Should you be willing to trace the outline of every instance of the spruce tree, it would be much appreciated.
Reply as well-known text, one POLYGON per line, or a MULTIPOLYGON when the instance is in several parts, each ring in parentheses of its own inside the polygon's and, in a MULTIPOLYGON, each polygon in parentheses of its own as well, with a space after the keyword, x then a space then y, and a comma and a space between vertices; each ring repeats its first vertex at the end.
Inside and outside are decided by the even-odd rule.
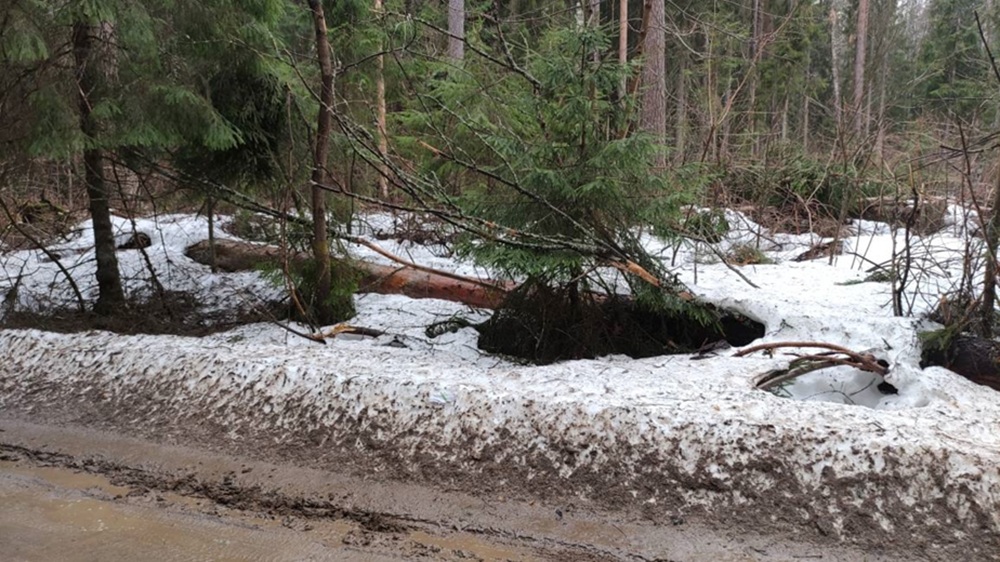
POLYGON ((637 68, 593 56, 595 52, 607 52, 611 43, 601 28, 573 26, 553 29, 534 47, 523 45, 527 53, 523 67, 479 67, 467 59, 465 73, 438 73, 419 102, 424 111, 408 113, 407 125, 426 127, 429 135, 425 146, 438 145, 440 158, 431 164, 436 174, 460 170, 462 196, 442 202, 459 207, 477 226, 460 246, 460 252, 502 277, 522 284, 485 329, 479 345, 496 352, 490 341, 507 338, 540 361, 612 352, 644 354, 664 348, 652 329, 637 328, 643 322, 662 327, 662 319, 669 317, 679 324, 711 325, 715 314, 684 299, 682 285, 645 249, 641 238, 651 224, 669 234, 686 193, 667 183, 667 175, 655 170, 656 137, 635 130, 638 109, 633 98, 620 96, 621 78, 634 77, 637 68), (509 321, 520 327, 508 333, 509 321), (494 326, 504 333, 493 338, 494 326), (448 138, 435 135, 447 129, 448 138), (489 90, 482 89, 488 75, 489 90))
POLYGON ((24 109, 27 132, 7 148, 26 158, 64 157, 82 151, 89 204, 94 231, 99 295, 94 311, 111 315, 125 303, 115 250, 109 202, 117 193, 103 175, 110 156, 133 167, 145 162, 160 162, 184 147, 195 146, 210 150, 228 150, 244 142, 240 131, 222 116, 199 87, 203 76, 197 75, 194 52, 231 44, 255 45, 248 38, 265 39, 280 12, 278 0, 247 4, 228 0, 193 1, 66 0, 53 7, 50 3, 20 0, 8 6, 4 21, 16 20, 20 33, 4 34, 0 41, 4 56, 0 63, 3 76, 31 75, 36 89, 18 100, 24 109), (77 126, 67 127, 74 112, 77 126), (189 25, 200 13, 201 17, 196 26, 189 25))
POLYGON ((943 116, 957 115, 967 119, 976 113, 987 91, 994 89, 986 57, 976 30, 974 13, 985 4, 980 0, 931 0, 928 7, 929 28, 920 51, 920 71, 923 78, 923 96, 933 111, 943 116))

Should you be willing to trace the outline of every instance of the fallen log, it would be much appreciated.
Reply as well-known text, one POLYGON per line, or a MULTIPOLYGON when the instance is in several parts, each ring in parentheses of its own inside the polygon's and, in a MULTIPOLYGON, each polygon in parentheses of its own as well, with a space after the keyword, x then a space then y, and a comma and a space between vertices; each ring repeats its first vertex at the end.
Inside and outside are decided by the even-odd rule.
POLYGON ((920 198, 915 205, 912 199, 901 199, 889 196, 877 196, 859 199, 852 211, 852 217, 902 226, 909 223, 917 234, 929 234, 940 231, 945 225, 945 217, 947 209, 947 199, 943 197, 934 197, 920 198))
MULTIPOLYGON (((399 294, 415 298, 433 298, 466 304, 473 307, 493 309, 498 307, 512 287, 444 272, 438 272, 412 265, 389 266, 358 260, 350 260, 349 265, 359 276, 359 292, 386 294, 399 294)), ((215 257, 218 270, 228 272, 248 271, 258 268, 263 264, 279 265, 287 262, 290 268, 302 267, 309 260, 309 254, 300 252, 285 253, 280 247, 228 240, 216 240, 215 245, 215 257)), ((211 253, 208 240, 204 240, 188 247, 185 252, 186 257, 204 265, 211 265, 211 253)))

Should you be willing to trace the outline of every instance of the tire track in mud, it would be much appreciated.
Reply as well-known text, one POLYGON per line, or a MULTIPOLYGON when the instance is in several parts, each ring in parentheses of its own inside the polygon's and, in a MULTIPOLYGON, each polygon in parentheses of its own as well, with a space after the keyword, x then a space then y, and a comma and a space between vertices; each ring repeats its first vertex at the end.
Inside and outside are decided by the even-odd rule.
POLYGON ((441 479, 435 484, 396 479, 391 467, 370 466, 359 472, 357 466, 303 464, 291 449, 281 456, 250 454, 267 450, 260 442, 243 442, 240 453, 230 452, 213 441, 188 440, 180 430, 138 437, 119 428, 93 427, 55 418, 48 409, 35 411, 28 417, 12 417, 10 411, 0 415, 0 483, 4 482, 4 465, 19 464, 29 471, 62 470, 71 477, 73 471, 100 476, 121 496, 104 498, 129 506, 174 509, 197 515, 198 520, 291 533, 295 541, 313 544, 321 534, 327 546, 364 554, 359 558, 339 556, 332 560, 435 560, 594 561, 753 562, 792 561, 819 557, 847 562, 888 562, 943 559, 992 560, 992 554, 965 549, 960 557, 942 557, 910 550, 860 548, 827 537, 816 539, 805 530, 796 535, 763 533, 755 520, 740 526, 700 519, 696 513, 683 513, 665 520, 650 513, 598 510, 583 497, 568 495, 554 503, 544 497, 520 496, 515 488, 481 486, 471 490, 458 480, 441 479))
MULTIPOLYGON (((317 521, 350 522, 359 531, 347 533, 343 542, 350 547, 382 549, 401 549, 404 557, 418 556, 444 560, 540 560, 573 561, 624 560, 647 561, 652 560, 639 555, 608 551, 591 546, 550 539, 538 539, 527 534, 513 533, 500 529, 470 525, 441 534, 446 523, 437 521, 345 506, 335 498, 319 499, 290 495, 256 484, 240 484, 235 470, 225 473, 221 479, 207 478, 194 471, 175 473, 132 466, 98 457, 83 457, 0 442, 0 461, 14 462, 37 468, 58 468, 106 477, 110 485, 130 488, 129 496, 153 495, 161 502, 163 493, 175 494, 184 498, 204 500, 225 509, 281 520, 283 526, 294 530, 309 531, 317 521), (477 550, 501 552, 506 549, 517 556, 508 558, 486 557, 475 554, 477 550), (466 543, 467 549, 455 549, 425 548, 437 542, 452 544, 466 543), (448 534, 461 534, 460 540, 452 537, 440 542, 448 534)), ((209 506, 200 506, 202 512, 212 512, 209 506)), ((253 469, 245 466, 240 472, 247 473, 253 469)))

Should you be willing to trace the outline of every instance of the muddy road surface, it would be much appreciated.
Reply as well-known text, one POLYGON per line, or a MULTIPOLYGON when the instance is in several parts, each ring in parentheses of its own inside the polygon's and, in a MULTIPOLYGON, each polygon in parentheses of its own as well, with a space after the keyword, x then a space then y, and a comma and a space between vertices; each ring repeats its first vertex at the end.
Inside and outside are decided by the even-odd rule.
POLYGON ((434 487, 388 481, 377 474, 352 475, 285 464, 266 463, 189 448, 153 443, 89 429, 34 424, 0 417, 0 550, 5 561, 50 562, 161 560, 165 561, 378 561, 382 560, 583 561, 612 560, 706 562, 809 560, 880 561, 912 560, 914 555, 901 556, 860 551, 843 544, 819 541, 807 537, 778 537, 754 533, 751 526, 739 529, 713 528, 710 522, 677 519, 659 523, 621 514, 594 512, 573 504, 547 505, 522 498, 480 497, 466 491, 449 490, 446 482, 434 487))

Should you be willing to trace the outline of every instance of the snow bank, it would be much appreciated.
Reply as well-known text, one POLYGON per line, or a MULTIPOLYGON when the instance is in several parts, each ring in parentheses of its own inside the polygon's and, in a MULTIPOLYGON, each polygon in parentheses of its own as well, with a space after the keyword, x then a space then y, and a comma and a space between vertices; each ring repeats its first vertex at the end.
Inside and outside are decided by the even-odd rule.
POLYGON ((227 439, 260 448, 290 447, 306 457, 310 448, 341 458, 370 457, 414 471, 467 476, 496 474, 530 488, 532 481, 557 485, 599 502, 656 506, 680 513, 699 508, 828 525, 835 535, 859 525, 872 525, 887 533, 914 532, 942 542, 960 541, 983 531, 1000 533, 1000 407, 994 395, 937 368, 909 374, 933 390, 926 406, 881 410, 828 403, 790 401, 752 388, 752 376, 775 363, 772 359, 692 359, 680 356, 633 361, 617 358, 540 367, 523 367, 414 346, 396 347, 410 338, 338 341, 323 347, 286 346, 248 331, 198 340, 162 336, 68 335, 11 330, 0 334, 0 351, 8 358, 0 382, 0 407, 5 410, 64 411, 132 430, 163 428, 176 438, 215 427, 227 439))
MULTIPOLYGON (((675 356, 635 360, 619 357, 532 367, 480 354, 471 328, 429 340, 422 331, 429 323, 455 315, 484 316, 452 303, 375 295, 358 296, 356 324, 389 332, 380 338, 337 338, 324 347, 296 338, 274 326, 254 325, 200 339, 162 336, 120 336, 103 333, 66 335, 32 331, 0 331, 0 408, 14 412, 57 413, 141 432, 164 430, 175 436, 208 434, 256 450, 271 448, 316 458, 367 459, 418 475, 437 474, 450 480, 477 479, 539 493, 559 489, 612 506, 637 506, 663 514, 699 510, 790 526, 809 523, 842 538, 865 529, 882 537, 903 536, 931 546, 975 539, 994 546, 1000 534, 1000 394, 938 368, 919 370, 917 334, 924 322, 890 315, 888 284, 858 283, 893 244, 886 228, 862 223, 848 245, 865 260, 841 256, 833 266, 820 261, 742 267, 757 290, 689 246, 677 250, 678 273, 705 299, 740 311, 766 324, 765 341, 822 341, 874 352, 893 364, 888 379, 900 393, 881 395, 871 375, 846 368, 812 373, 783 390, 792 400, 754 389, 754 379, 764 372, 787 365, 787 357, 675 356)), ((191 218, 160 217, 150 256, 161 256, 174 287, 265 291, 270 290, 254 274, 214 276, 182 256, 184 246, 201 238, 201 226, 191 218)), ((42 261, 22 252, 22 288, 58 301, 61 289, 42 261)), ((386 242, 386 249, 421 263, 460 270, 472 267, 413 244, 386 242)), ((778 259, 814 241, 806 237, 771 236, 767 250, 778 259)), ((755 235, 750 227, 734 232, 724 244, 744 243, 755 235)), ((932 247, 958 248, 959 238, 939 233, 932 247)), ((89 266, 84 252, 73 268, 85 276, 89 266)), ((666 255, 673 249, 651 238, 650 244, 666 255)), ((351 249, 369 259, 383 259, 359 247, 351 249)), ((85 248, 84 234, 66 248, 85 248)))

